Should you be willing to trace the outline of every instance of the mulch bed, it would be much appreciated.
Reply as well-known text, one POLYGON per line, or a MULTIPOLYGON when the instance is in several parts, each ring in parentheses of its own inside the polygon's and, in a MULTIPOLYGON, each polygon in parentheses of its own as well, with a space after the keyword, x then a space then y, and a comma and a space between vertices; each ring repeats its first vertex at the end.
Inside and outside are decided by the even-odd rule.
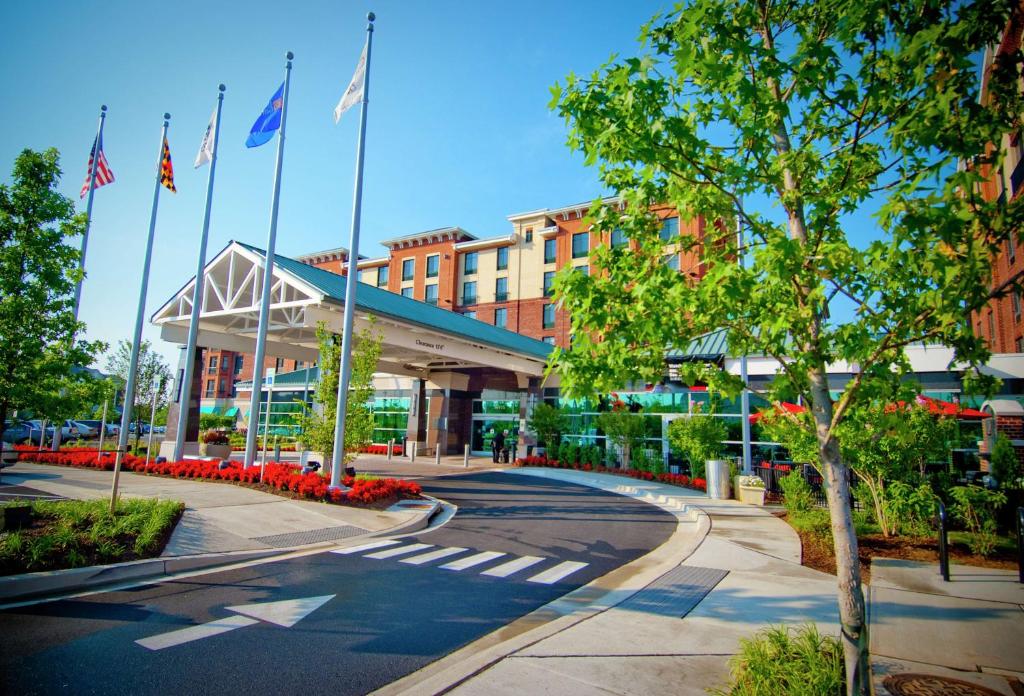
MULTIPOLYGON (((892 558, 938 564, 938 541, 936 537, 916 537, 900 536, 887 538, 879 534, 858 537, 858 553, 862 571, 862 582, 871 582, 871 557, 892 558)), ((802 548, 802 565, 833 575, 836 571, 835 559, 830 540, 824 540, 813 534, 799 532, 802 548)), ((998 551, 989 557, 972 554, 965 543, 949 543, 950 563, 1010 570, 1017 570, 1017 558, 1012 552, 998 551)), ((785 520, 786 512, 773 513, 785 520)))

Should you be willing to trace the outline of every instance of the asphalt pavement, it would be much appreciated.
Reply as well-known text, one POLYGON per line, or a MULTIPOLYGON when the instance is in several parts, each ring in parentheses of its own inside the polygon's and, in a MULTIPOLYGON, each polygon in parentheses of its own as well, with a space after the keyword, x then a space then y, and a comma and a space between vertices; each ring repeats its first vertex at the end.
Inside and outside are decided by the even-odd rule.
POLYGON ((442 527, 402 538, 365 540, 348 548, 68 600, 32 605, 0 612, 0 664, 5 692, 26 694, 291 693, 363 694, 399 679, 661 545, 676 530, 676 517, 647 503, 567 482, 490 471, 459 476, 419 480, 427 493, 459 506, 458 514, 442 527))

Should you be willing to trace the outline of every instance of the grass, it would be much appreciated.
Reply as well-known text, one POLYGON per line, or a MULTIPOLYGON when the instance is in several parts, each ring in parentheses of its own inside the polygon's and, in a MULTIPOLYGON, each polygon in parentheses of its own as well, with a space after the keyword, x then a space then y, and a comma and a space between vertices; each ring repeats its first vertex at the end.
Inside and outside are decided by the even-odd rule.
POLYGON ((727 690, 711 692, 723 696, 841 696, 845 691, 842 649, 837 639, 830 636, 822 636, 814 624, 806 624, 793 629, 783 626, 771 626, 759 632, 752 638, 740 639, 740 652, 730 660, 732 682, 727 690))
POLYGON ((28 528, 0 534, 0 574, 11 574, 87 566, 156 556, 161 552, 184 508, 181 502, 149 499, 124 499, 119 501, 115 513, 110 515, 108 502, 104 500, 86 501, 44 501, 32 503, 32 523, 28 528))

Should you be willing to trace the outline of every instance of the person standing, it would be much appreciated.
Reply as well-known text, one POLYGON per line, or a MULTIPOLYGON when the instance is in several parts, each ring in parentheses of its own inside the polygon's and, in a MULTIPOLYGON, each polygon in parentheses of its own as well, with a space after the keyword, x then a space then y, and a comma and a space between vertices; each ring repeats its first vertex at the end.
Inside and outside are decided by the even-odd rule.
POLYGON ((501 438, 502 442, 501 447, 501 459, 502 463, 509 464, 509 430, 504 430, 501 438))
POLYGON ((505 447, 505 437, 501 432, 494 430, 495 434, 492 443, 492 455, 493 463, 499 463, 500 457, 505 447))

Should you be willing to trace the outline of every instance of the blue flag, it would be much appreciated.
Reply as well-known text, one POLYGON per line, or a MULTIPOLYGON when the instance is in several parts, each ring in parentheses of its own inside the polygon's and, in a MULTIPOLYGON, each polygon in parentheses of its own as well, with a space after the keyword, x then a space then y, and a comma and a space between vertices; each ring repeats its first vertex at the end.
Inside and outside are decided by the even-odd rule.
POLYGON ((247 147, 252 148, 260 146, 270 141, 276 131, 280 128, 283 103, 284 82, 274 94, 260 116, 256 120, 245 143, 247 147))

